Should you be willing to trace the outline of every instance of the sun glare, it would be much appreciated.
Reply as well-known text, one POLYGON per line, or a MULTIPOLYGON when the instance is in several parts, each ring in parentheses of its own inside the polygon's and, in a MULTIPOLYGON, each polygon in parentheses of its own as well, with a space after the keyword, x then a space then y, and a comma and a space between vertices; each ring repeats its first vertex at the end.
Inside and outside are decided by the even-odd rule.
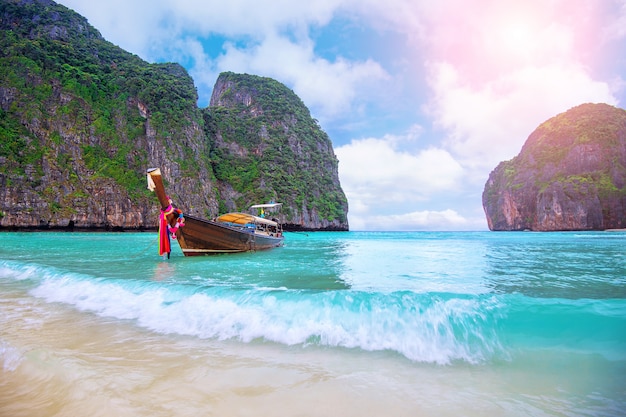
POLYGON ((485 54, 496 60, 505 61, 512 65, 519 64, 527 64, 537 59, 544 49, 543 45, 546 28, 551 25, 551 16, 548 10, 542 7, 536 2, 519 2, 512 0, 510 1, 488 1, 488 6, 481 15, 477 16, 481 39, 484 43, 485 54))
POLYGON ((501 41, 506 48, 512 51, 527 51, 533 47, 533 42, 532 35, 527 26, 522 23, 516 23, 511 24, 504 27, 501 34, 501 41))

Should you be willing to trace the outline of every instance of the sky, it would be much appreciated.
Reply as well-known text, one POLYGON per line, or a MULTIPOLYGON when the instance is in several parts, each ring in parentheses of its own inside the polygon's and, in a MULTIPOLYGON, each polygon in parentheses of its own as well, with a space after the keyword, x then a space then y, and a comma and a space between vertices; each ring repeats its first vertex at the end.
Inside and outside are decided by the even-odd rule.
POLYGON ((331 140, 339 162, 339 179, 349 202, 350 230, 488 230, 481 197, 490 172, 501 162, 515 157, 530 134, 543 122, 578 105, 591 102, 626 108, 626 0, 316 0, 305 2, 293 0, 62 0, 58 2, 85 16, 104 38, 151 63, 176 62, 185 67, 196 83, 201 108, 207 107, 218 74, 227 71, 270 77, 288 86, 299 96, 331 140))

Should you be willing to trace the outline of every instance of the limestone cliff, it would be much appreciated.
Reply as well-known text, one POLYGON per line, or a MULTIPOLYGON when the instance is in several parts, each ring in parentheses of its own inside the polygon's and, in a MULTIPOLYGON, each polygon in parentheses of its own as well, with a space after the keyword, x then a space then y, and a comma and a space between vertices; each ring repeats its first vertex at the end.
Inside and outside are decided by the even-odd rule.
MULTIPOLYGON (((50 0, 0 0, 0 229, 40 228, 119 229, 155 228, 158 209, 155 197, 146 190, 145 173, 148 167, 161 167, 170 196, 186 213, 212 218, 227 208, 261 202, 255 197, 272 198, 283 201, 284 191, 303 195, 303 200, 287 199, 286 220, 307 229, 346 228, 346 203, 337 211, 320 209, 320 201, 308 189, 278 188, 266 175, 257 179, 261 194, 242 193, 240 184, 251 178, 259 165, 267 172, 274 172, 269 154, 256 159, 248 166, 238 165, 238 175, 222 175, 231 170, 230 159, 219 157, 230 152, 233 136, 205 124, 207 113, 197 107, 197 94, 192 79, 179 64, 150 64, 108 42, 80 15, 50 0)), ((326 166, 326 156, 333 156, 329 140, 319 153, 309 147, 298 156, 314 167, 326 166)), ((265 130, 271 129, 277 122, 265 118, 265 130)), ((329 171, 336 171, 336 160, 330 158, 329 171)), ((291 132, 290 139, 300 141, 300 133, 291 132)), ((314 168, 312 182, 321 171, 314 168)), ((245 125, 234 125, 233 129, 241 131, 245 125)), ((237 111, 247 114, 245 108, 237 106, 237 111)), ((337 182, 335 191, 343 195, 337 182)), ((294 170, 305 169, 301 163, 294 170)))
POLYGON ((340 186, 338 175, 338 163, 329 138, 321 129, 299 98, 289 89, 272 79, 245 74, 223 73, 219 77, 214 88, 209 108, 204 111, 207 136, 213 140, 211 155, 221 198, 222 211, 241 210, 251 201, 280 201, 284 203, 283 214, 286 228, 294 230, 312 229, 317 230, 347 230, 347 200, 340 186))
POLYGON ((489 228, 493 230, 532 230, 536 231, 601 230, 626 227, 626 111, 604 104, 583 104, 542 123, 528 138, 519 155, 512 160, 500 163, 491 173, 485 187, 482 198, 489 228))

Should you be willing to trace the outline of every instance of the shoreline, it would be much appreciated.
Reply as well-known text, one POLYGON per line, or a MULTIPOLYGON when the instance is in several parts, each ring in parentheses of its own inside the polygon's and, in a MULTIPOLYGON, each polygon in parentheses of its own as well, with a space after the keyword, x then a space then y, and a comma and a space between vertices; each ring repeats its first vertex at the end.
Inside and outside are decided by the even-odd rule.
POLYGON ((142 233, 145 232, 157 232, 159 228, 155 227, 128 228, 118 227, 65 227, 61 226, 51 227, 27 226, 12 226, 6 227, 0 226, 0 233, 4 232, 8 233, 17 232, 65 232, 70 233, 74 232, 79 233, 88 233, 93 232, 106 233, 117 232, 115 233, 132 232, 142 233))
MULTIPOLYGON (((143 226, 134 228, 127 228, 120 226, 93 226, 89 227, 71 226, 0 226, 0 233, 5 232, 76 232, 80 233, 93 232, 136 232, 140 233, 147 232, 158 232, 158 226, 148 227, 143 226)), ((333 228, 309 228, 298 225, 283 225, 283 231, 288 232, 349 232, 349 229, 333 228)))
MULTIPOLYGON (((127 228, 119 226, 107 226, 103 227, 51 226, 47 227, 37 226, 0 226, 0 233, 25 232, 64 232, 71 233, 73 232, 80 233, 141 233, 147 232, 151 233, 158 232, 158 227, 147 227, 127 228)), ((301 232, 350 232, 351 230, 336 228, 308 228, 297 225, 287 226, 283 225, 283 231, 296 233, 301 232)), ((539 233, 568 232, 576 233, 583 232, 626 232, 626 228, 613 228, 609 229, 571 230, 565 231, 561 230, 545 231, 535 231, 539 233)), ((520 231, 515 230, 505 231, 475 230, 469 230, 466 232, 510 232, 515 233, 520 231)), ((393 230, 374 230, 379 232, 397 232, 393 230)), ((372 232, 373 230, 354 230, 359 231, 372 232)), ((429 231, 429 230, 415 230, 412 232, 429 231)), ((430 230, 436 232, 438 230, 430 230)))

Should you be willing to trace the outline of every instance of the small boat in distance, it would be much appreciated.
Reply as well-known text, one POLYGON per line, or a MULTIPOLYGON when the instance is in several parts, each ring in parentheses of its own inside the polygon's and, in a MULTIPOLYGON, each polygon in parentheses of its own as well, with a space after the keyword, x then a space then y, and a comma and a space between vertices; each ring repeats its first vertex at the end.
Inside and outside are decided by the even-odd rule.
POLYGON ((282 203, 261 204, 253 205, 249 209, 261 211, 262 215, 258 216, 252 214, 235 212, 222 215, 214 220, 207 220, 185 214, 179 209, 172 206, 172 203, 165 191, 160 168, 152 168, 147 171, 148 188, 155 191, 161 205, 160 230, 160 255, 167 253, 169 258, 169 236, 177 240, 185 256, 192 256, 225 253, 232 253, 261 250, 275 248, 283 245, 284 239, 281 225, 277 219, 268 219, 264 217, 264 212, 275 210, 281 207, 282 203))

